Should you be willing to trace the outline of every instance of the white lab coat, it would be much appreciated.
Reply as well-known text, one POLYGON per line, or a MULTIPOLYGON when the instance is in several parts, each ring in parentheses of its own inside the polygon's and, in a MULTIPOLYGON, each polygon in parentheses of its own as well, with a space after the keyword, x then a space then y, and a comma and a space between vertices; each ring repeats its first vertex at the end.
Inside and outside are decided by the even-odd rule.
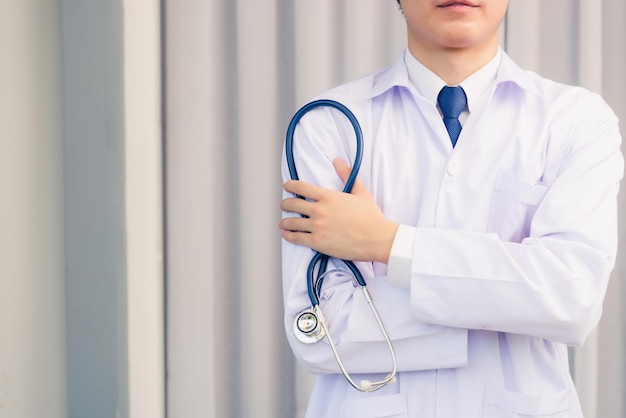
MULTIPOLYGON (((404 58, 392 67, 337 88, 323 95, 346 104, 361 122, 366 143, 359 178, 372 193, 387 217, 401 224, 389 266, 373 263, 357 263, 395 346, 400 371, 397 383, 366 395, 351 388, 339 371, 327 341, 307 346, 295 340, 292 328, 295 315, 310 305, 306 287, 306 268, 313 253, 310 249, 283 242, 283 276, 286 332, 296 358, 317 376, 306 417, 417 417, 421 418, 540 417, 582 417, 578 399, 568 371, 567 345, 581 345, 599 320, 610 271, 614 264, 617 244, 616 197, 623 169, 617 118, 600 97, 580 88, 561 85, 520 69, 504 53, 495 83, 468 117, 454 150, 434 103, 422 98, 408 79, 404 58)), ((359 289, 342 275, 325 279, 321 302, 344 362, 357 382, 363 378, 377 378, 391 370, 388 351, 359 289)), ((300 179, 340 191, 343 185, 331 165, 336 156, 352 163, 356 146, 350 123, 335 111, 323 107, 304 116, 295 134, 295 157, 300 179)), ((288 180, 288 170, 283 163, 283 177, 288 180)))

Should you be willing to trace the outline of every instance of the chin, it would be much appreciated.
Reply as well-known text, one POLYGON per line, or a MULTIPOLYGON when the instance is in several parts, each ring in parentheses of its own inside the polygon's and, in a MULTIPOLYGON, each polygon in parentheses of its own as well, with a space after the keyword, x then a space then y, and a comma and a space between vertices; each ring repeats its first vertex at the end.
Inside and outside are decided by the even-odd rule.
POLYGON ((472 39, 462 38, 449 38, 440 44, 444 49, 471 49, 478 46, 476 42, 472 39))
POLYGON ((446 49, 479 49, 488 44, 491 38, 489 37, 482 37, 472 31, 457 31, 444 34, 439 38, 439 44, 446 49))

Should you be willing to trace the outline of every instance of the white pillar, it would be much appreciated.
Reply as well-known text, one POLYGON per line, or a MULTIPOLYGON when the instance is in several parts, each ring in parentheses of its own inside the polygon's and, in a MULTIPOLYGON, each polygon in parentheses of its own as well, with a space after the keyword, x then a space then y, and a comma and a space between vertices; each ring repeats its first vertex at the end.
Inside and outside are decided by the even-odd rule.
POLYGON ((223 241, 231 227, 225 196, 228 177, 227 143, 229 118, 226 102, 228 83, 227 67, 223 64, 228 58, 228 50, 233 47, 226 33, 227 2, 208 2, 200 0, 169 0, 165 2, 166 30, 166 134, 167 280, 167 416, 191 418, 234 416, 228 407, 236 393, 231 383, 237 364, 236 355, 232 353, 227 330, 232 326, 233 316, 224 314, 224 305, 228 305, 228 242, 223 241))
POLYGON ((238 114, 237 159, 239 178, 239 204, 242 209, 239 214, 240 298, 242 366, 241 394, 246 401, 241 404, 241 416, 279 417, 290 401, 285 395, 285 382, 281 380, 285 362, 283 341, 282 316, 282 298, 280 274, 280 236, 275 232, 280 215, 276 208, 280 198, 280 153, 284 128, 278 125, 277 115, 280 108, 279 92, 280 50, 276 41, 280 36, 279 1, 267 0, 263 2, 242 2, 237 9, 238 114), (257 22, 265 22, 262 27, 257 22))
POLYGON ((165 366, 163 270, 163 238, 161 125, 160 16, 159 0, 124 0, 124 86, 125 184, 127 299, 128 412, 129 418, 163 418, 165 414, 165 366))
POLYGON ((0 418, 66 417, 65 300, 63 214, 62 117, 60 25, 58 0, 20 0, 0 3, 0 49, 2 56, 0 70, 0 245, 0 360, 0 418))

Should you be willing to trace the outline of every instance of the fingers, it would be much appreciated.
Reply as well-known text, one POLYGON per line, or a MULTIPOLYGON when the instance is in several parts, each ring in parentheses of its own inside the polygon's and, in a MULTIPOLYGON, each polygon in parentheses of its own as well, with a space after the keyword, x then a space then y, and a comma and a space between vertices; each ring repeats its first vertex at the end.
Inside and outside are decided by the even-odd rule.
POLYGON ((295 217, 290 217, 288 218, 284 218, 279 222, 279 226, 281 230, 294 233, 298 232, 302 232, 309 233, 312 231, 312 223, 309 218, 295 217))
POLYGON ((313 248, 312 237, 311 239, 312 234, 303 232, 282 229, 281 234, 282 238, 291 243, 294 244, 311 248, 313 248))
POLYGON ((290 193, 310 199, 315 201, 319 200, 323 194, 324 189, 313 184, 307 182, 295 180, 289 180, 284 185, 284 190, 290 193))
POLYGON ((309 217, 311 216, 313 208, 312 209, 313 203, 299 198, 288 198, 281 201, 280 207, 282 211, 297 213, 309 217))
MULTIPOLYGON (((307 182, 296 180, 289 180, 284 185, 284 190, 288 192, 311 200, 318 201, 322 199, 327 190, 318 186, 307 182)), ((335 158, 333 161, 334 168, 344 184, 346 183, 352 171, 352 168, 340 158, 335 158)), ((352 189, 353 194, 361 193, 365 192, 369 193, 362 183, 357 179, 352 189)))
MULTIPOLYGON (((387 262, 397 226, 386 219, 372 196, 364 185, 357 179, 351 193, 344 193, 340 191, 322 188, 303 181, 289 181, 284 184, 285 191, 307 198, 307 200, 294 197, 286 198, 281 201, 280 208, 290 214, 279 222, 282 237, 288 242, 310 248, 333 257, 352 260, 387 262)), ((337 175, 345 182, 351 174, 351 167, 338 157, 333 162, 337 175)))
MULTIPOLYGON (((282 211, 296 213, 308 217, 312 217, 315 209, 315 202, 323 202, 330 199, 339 192, 317 186, 308 182, 296 180, 291 180, 284 183, 284 190, 297 196, 294 198, 287 198, 282 201, 280 207, 282 211)), ((346 182, 352 172, 352 168, 340 158, 335 158, 332 162, 337 173, 344 183, 346 182)), ((370 193, 364 185, 357 179, 353 186, 351 194, 360 196, 373 200, 370 193)))

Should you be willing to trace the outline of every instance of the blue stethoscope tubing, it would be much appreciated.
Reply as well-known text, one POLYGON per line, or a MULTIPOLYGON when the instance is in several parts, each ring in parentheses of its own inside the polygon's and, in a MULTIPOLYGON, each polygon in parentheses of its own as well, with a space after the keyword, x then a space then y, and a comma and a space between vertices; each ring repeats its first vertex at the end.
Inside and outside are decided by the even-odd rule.
MULTIPOLYGON (((305 114, 314 109, 320 107, 329 107, 337 109, 345 115, 350 122, 354 130, 357 145, 355 157, 350 174, 343 189, 343 192, 350 193, 356 180, 361 165, 363 153, 363 136, 361 127, 356 117, 346 106, 339 102, 327 99, 320 99, 306 104, 295 113, 288 127, 286 137, 286 158, 291 180, 299 180, 295 162, 293 147, 295 130, 300 120, 305 114)), ((319 305, 319 297, 323 280, 322 276, 326 269, 329 257, 317 251, 309 264, 307 271, 307 281, 309 297, 313 306, 319 305), (315 278, 315 272, 317 266, 318 270, 317 281, 315 278)), ((341 260, 354 275, 357 282, 360 286, 366 286, 366 283, 361 273, 352 261, 346 260, 341 260)))
MULTIPOLYGON (((383 335, 389 349, 392 362, 392 370, 386 377, 381 380, 373 382, 366 380, 362 380, 360 385, 354 382, 345 368, 329 331, 326 319, 319 305, 322 285, 325 274, 332 272, 326 270, 330 256, 316 251, 307 268, 307 291, 312 306, 298 315, 294 324, 294 330, 299 341, 309 344, 318 341, 326 335, 336 360, 342 373, 350 384, 359 391, 370 392, 377 390, 389 383, 395 382, 397 367, 396 355, 388 335, 366 287, 366 283, 362 275, 354 263, 349 260, 341 260, 350 271, 363 292, 383 335), (302 318, 306 332, 298 323, 302 318)), ((363 136, 361 127, 353 112, 340 102, 328 99, 321 99, 307 103, 296 112, 289 123, 286 135, 285 154, 291 180, 299 180, 295 162, 293 146, 295 129, 302 117, 308 112, 319 107, 329 107, 339 110, 350 122, 354 130, 356 142, 356 152, 351 172, 343 189, 346 194, 351 192, 360 169, 363 155, 363 136)), ((295 196, 304 200, 304 196, 295 196)))

